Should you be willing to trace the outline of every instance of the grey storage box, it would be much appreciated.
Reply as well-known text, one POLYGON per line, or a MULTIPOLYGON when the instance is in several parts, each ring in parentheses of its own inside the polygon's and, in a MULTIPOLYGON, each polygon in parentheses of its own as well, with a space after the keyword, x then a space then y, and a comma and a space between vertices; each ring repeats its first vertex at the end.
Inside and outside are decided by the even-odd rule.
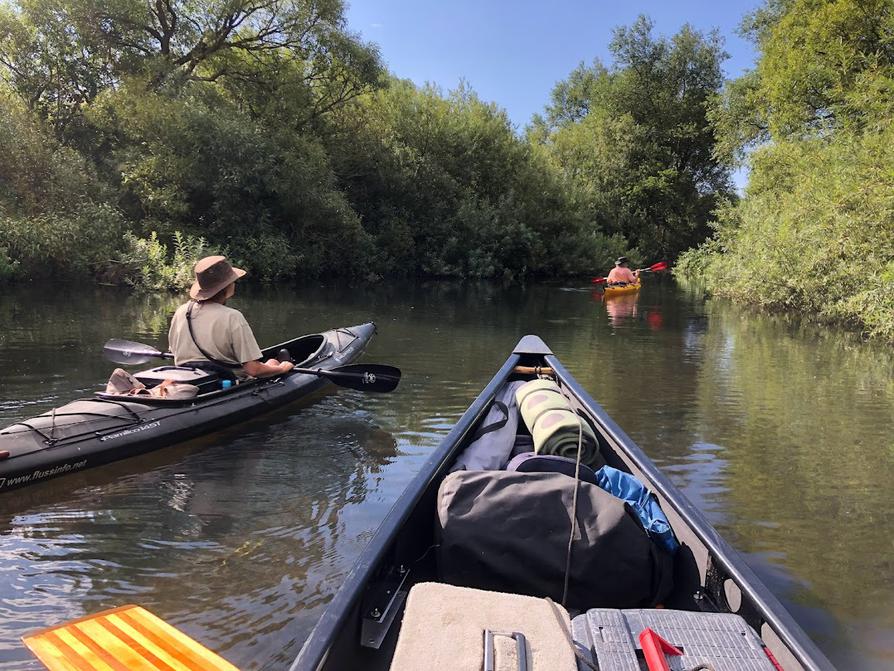
POLYGON ((446 671, 575 671, 575 657, 570 636, 570 621, 567 611, 559 605, 540 598, 480 590, 437 583, 419 583, 410 590, 395 652, 390 669, 394 671, 419 671, 426 668, 446 671))
MULTIPOLYGON (((641 610, 592 609, 572 620, 572 630, 575 641, 588 651, 583 653, 599 671, 640 671, 645 668, 639 643, 639 635, 645 628, 650 628, 683 652, 683 656, 668 656, 666 660, 672 671, 697 668, 702 664, 709 664, 714 671, 777 671, 764 651, 762 641, 754 630, 739 616, 734 614, 691 612, 665 609, 641 610)), ((578 661, 578 671, 590 671, 590 667, 578 661)))

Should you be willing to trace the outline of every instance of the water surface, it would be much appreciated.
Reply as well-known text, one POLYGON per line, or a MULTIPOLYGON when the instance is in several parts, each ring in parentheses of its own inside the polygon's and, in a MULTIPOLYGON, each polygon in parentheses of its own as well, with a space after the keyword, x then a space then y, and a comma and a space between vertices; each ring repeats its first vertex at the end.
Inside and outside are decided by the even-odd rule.
MULTIPOLYGON (((894 523, 886 511, 894 482, 894 358, 888 348, 867 344, 846 333, 759 314, 701 298, 665 281, 649 284, 639 295, 606 302, 582 284, 511 287, 438 283, 241 288, 232 304, 245 313, 263 346, 306 332, 374 319, 380 328, 365 360, 398 365, 405 375, 396 393, 375 396, 341 389, 202 439, 0 496, 0 666, 5 669, 39 669, 18 639, 29 631, 124 603, 140 603, 245 670, 286 668, 377 525, 433 448, 526 332, 541 335, 576 377, 736 547, 838 667, 860 671, 894 668, 894 523)), ((178 301, 170 297, 138 297, 110 288, 20 286, 4 290, 0 300, 0 425, 18 421, 100 388, 113 368, 98 355, 106 338, 126 338, 165 348, 167 323, 178 301)))

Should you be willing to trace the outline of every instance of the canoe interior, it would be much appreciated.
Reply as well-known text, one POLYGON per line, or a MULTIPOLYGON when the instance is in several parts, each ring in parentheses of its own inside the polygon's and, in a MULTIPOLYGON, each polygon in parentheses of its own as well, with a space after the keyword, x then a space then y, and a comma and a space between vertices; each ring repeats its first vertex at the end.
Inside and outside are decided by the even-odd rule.
POLYGON ((736 552, 724 542, 705 519, 579 385, 539 338, 527 336, 435 451, 396 503, 333 599, 291 667, 292 671, 317 671, 341 669, 388 669, 397 639, 405 594, 415 582, 438 581, 435 546, 436 495, 440 483, 487 413, 495 394, 508 381, 535 377, 513 373, 516 366, 549 367, 577 411, 590 423, 598 438, 602 454, 609 465, 631 473, 655 493, 682 546, 675 558, 673 592, 663 605, 673 609, 738 613, 752 626, 786 671, 834 668, 736 552), (381 638, 379 648, 371 647, 381 638))

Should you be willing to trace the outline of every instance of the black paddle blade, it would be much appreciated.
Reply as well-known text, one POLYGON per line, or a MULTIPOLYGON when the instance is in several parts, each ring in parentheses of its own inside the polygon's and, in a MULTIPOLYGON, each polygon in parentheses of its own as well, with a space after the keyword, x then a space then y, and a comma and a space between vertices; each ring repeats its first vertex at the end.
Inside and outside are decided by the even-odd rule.
POLYGON ((147 362, 154 358, 166 357, 169 356, 148 345, 131 341, 116 339, 111 339, 104 344, 103 349, 103 355, 107 360, 124 365, 139 365, 147 362))
POLYGON ((386 393, 392 391, 398 386, 401 376, 401 371, 394 366, 379 364, 352 364, 334 368, 330 370, 295 368, 295 372, 312 374, 327 378, 334 383, 340 386, 361 391, 386 393))

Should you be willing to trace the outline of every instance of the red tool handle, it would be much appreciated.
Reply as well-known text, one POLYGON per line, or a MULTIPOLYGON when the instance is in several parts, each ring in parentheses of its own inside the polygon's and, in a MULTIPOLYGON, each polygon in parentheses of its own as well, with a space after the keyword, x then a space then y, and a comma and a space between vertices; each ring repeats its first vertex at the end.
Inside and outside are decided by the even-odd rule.
POLYGON ((666 654, 674 656, 682 656, 683 652, 671 644, 663 638, 651 628, 646 628, 639 635, 639 639, 649 671, 671 671, 666 659, 666 654))

